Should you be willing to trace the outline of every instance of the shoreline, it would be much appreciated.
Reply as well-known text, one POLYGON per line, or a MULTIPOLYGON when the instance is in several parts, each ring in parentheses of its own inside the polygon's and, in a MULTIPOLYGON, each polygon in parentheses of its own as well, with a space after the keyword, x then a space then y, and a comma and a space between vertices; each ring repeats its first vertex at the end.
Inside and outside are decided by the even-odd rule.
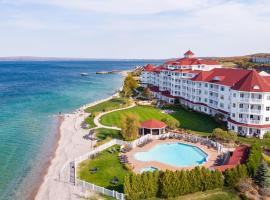
POLYGON ((61 125, 64 120, 64 116, 60 116, 62 115, 58 116, 57 117, 57 131, 55 140, 53 145, 53 149, 50 155, 49 159, 46 163, 46 167, 45 165, 44 168, 41 173, 41 176, 37 182, 37 184, 33 190, 32 189, 30 196, 29 194, 29 199, 35 199, 36 196, 44 180, 46 175, 47 175, 48 171, 53 159, 55 158, 56 151, 58 147, 60 138, 61 137, 61 133, 60 129, 61 125))
MULTIPOLYGON (((60 117, 61 119, 61 123, 58 123, 58 131, 56 139, 52 156, 50 158, 42 176, 41 180, 34 191, 33 191, 30 199, 41 199, 39 200, 48 199, 54 200, 57 199, 79 199, 79 197, 83 195, 81 191, 76 190, 76 187, 70 184, 66 179, 65 174, 68 162, 83 154, 87 153, 90 149, 90 142, 82 137, 88 133, 88 129, 83 129, 79 126, 89 114, 84 112, 84 109, 91 107, 118 96, 120 92, 117 92, 112 95, 108 97, 83 105, 70 114, 64 114, 60 117), (64 181, 62 180, 64 176, 64 181)), ((122 77, 126 77, 130 70, 126 70, 121 73, 122 77)), ((122 86, 121 86, 117 91, 121 90, 122 86)))

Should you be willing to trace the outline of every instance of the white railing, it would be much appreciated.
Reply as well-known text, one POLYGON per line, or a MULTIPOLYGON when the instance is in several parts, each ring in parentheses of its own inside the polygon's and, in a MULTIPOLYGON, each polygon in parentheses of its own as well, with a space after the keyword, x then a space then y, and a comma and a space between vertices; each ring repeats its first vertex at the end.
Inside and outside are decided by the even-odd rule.
POLYGON ((125 199, 125 195, 122 193, 120 193, 116 191, 107 189, 103 187, 96 185, 95 184, 84 181, 77 179, 76 182, 76 186, 81 187, 83 189, 89 190, 92 191, 106 195, 117 199, 118 200, 123 200, 125 199))
MULTIPOLYGON (((76 175, 76 170, 78 166, 79 163, 85 160, 90 159, 97 154, 102 151, 114 145, 129 145, 129 147, 133 148, 140 145, 145 144, 150 141, 153 140, 171 138, 178 139, 182 139, 186 141, 194 143, 199 142, 204 145, 210 146, 216 149, 217 149, 218 153, 222 153, 223 151, 223 146, 220 144, 207 138, 203 138, 195 135, 189 134, 182 134, 170 132, 164 134, 158 135, 154 135, 148 134, 141 137, 135 140, 130 142, 124 141, 118 139, 114 139, 109 142, 104 144, 81 156, 74 160, 75 172, 75 177, 76 175)), ((113 197, 120 200, 124 200, 124 194, 113 190, 110 190, 100 186, 98 186, 92 183, 86 182, 77 178, 75 178, 75 185, 82 188, 82 189, 86 189, 94 191, 109 196, 113 197)))

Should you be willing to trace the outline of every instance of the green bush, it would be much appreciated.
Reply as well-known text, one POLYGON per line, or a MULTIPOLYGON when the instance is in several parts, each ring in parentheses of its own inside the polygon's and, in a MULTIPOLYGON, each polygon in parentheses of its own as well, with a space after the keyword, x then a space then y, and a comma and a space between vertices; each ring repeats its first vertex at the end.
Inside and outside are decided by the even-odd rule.
POLYGON ((223 175, 218 171, 212 171, 207 169, 203 167, 196 167, 190 171, 186 170, 176 171, 154 172, 153 173, 149 172, 141 174, 133 174, 129 175, 125 178, 124 185, 124 191, 127 195, 127 199, 129 200, 144 199, 153 197, 172 198, 178 196, 196 192, 201 191, 210 190, 223 187, 224 181, 223 175))
POLYGON ((221 140, 227 142, 235 142, 237 139, 237 134, 235 132, 231 131, 226 131, 220 128, 217 128, 213 130, 213 136, 219 140, 221 140))
POLYGON ((179 127, 180 127, 180 122, 177 120, 173 118, 164 118, 160 120, 165 123, 169 129, 175 129, 179 127))
POLYGON ((246 165, 237 165, 236 167, 231 169, 227 169, 224 174, 225 178, 225 185, 229 187, 235 187, 239 182, 241 180, 248 177, 248 173, 246 165))
POLYGON ((247 165, 248 170, 251 177, 253 177, 255 174, 261 162, 262 156, 262 150, 258 142, 255 142, 251 147, 248 158, 247 165))
POLYGON ((270 186, 270 170, 267 165, 264 161, 262 161, 256 172, 256 173, 254 177, 255 183, 261 187, 262 188, 269 188, 270 186))
POLYGON ((265 139, 269 139, 270 137, 270 132, 266 132, 263 137, 265 139))

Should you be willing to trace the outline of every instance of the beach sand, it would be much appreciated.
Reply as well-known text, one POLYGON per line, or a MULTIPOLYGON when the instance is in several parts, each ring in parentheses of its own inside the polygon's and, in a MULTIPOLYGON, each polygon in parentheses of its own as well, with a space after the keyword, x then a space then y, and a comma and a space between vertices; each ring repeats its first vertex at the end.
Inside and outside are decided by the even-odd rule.
MULTIPOLYGON (((117 93, 109 97, 86 105, 81 107, 71 114, 67 114, 63 115, 62 121, 59 127, 60 136, 59 137, 57 147, 54 156, 51 161, 46 174, 43 179, 43 181, 36 193, 35 198, 33 195, 33 199, 40 200, 66 200, 81 199, 86 195, 86 191, 81 191, 81 189, 72 185, 69 181, 69 169, 70 171, 69 163, 79 156, 83 155, 91 150, 91 141, 83 138, 90 131, 81 128, 80 125, 89 114, 88 113, 84 113, 84 109, 95 105, 120 95, 117 93)), ((125 70, 120 73, 122 77, 126 77, 131 70, 125 70)), ((119 91, 123 88, 121 87, 119 91)))
POLYGON ((78 188, 73 185, 69 182, 69 163, 76 158, 90 151, 91 149, 91 141, 83 138, 90 131, 81 128, 80 125, 88 115, 88 113, 84 113, 84 109, 110 99, 114 96, 83 106, 71 114, 66 114, 63 116, 63 120, 59 128, 60 134, 56 151, 41 185, 40 186, 34 199, 39 200, 66 200, 81 199, 82 196, 85 195, 85 191, 82 191, 78 188))

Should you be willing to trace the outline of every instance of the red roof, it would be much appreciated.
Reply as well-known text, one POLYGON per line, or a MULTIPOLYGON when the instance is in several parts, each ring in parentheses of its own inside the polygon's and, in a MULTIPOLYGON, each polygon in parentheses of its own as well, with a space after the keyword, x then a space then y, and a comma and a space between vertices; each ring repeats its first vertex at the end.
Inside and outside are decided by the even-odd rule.
POLYGON ((267 81, 267 78, 265 78, 259 74, 256 70, 250 70, 248 74, 246 76, 242 77, 242 79, 236 83, 232 89, 241 91, 258 92, 270 92, 270 82, 267 81))
POLYGON ((153 120, 148 120, 141 123, 141 128, 153 129, 164 128, 167 126, 165 123, 157 120, 155 120, 151 119, 153 120))
POLYGON ((194 58, 180 58, 182 59, 172 60, 165 62, 165 64, 176 65, 180 66, 183 65, 187 66, 188 65, 203 65, 201 64, 208 65, 219 65, 219 62, 218 62, 214 60, 209 60, 194 58))
POLYGON ((193 78, 192 80, 197 81, 201 81, 219 84, 229 86, 233 86, 250 72, 248 71, 250 70, 231 68, 216 68, 209 71, 203 71, 193 78))
POLYGON ((183 55, 196 55, 190 50, 189 50, 183 55))
POLYGON ((224 171, 227 169, 229 169, 233 168, 239 164, 244 164, 246 161, 248 156, 249 148, 249 147, 245 145, 240 145, 242 146, 238 146, 233 152, 233 153, 228 162, 226 165, 218 166, 214 166, 214 169, 218 170, 223 172, 224 171))
POLYGON ((155 67, 153 65, 149 64, 148 64, 144 67, 144 71, 149 71, 149 72, 154 70, 155 67))

